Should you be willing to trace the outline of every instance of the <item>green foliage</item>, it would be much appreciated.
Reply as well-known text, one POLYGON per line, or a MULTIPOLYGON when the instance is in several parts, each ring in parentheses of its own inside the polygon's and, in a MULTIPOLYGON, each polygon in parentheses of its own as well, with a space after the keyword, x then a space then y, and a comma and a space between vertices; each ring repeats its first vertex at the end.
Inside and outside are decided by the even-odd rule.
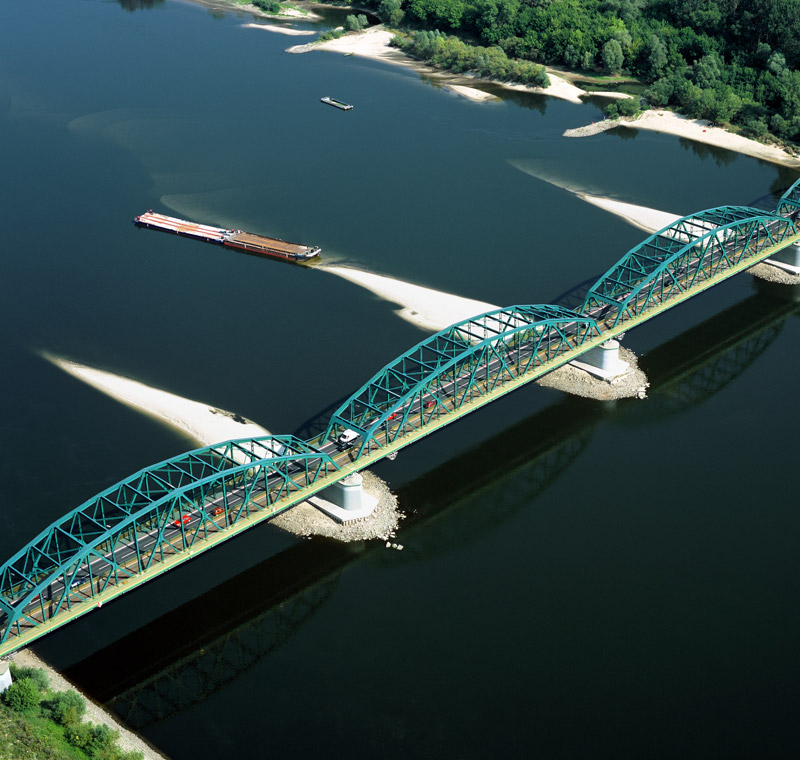
POLYGON ((539 66, 526 61, 509 59, 504 50, 499 46, 485 47, 469 45, 456 37, 445 35, 438 31, 431 32, 419 31, 407 38, 395 38, 394 43, 410 55, 458 73, 474 71, 481 77, 502 80, 511 80, 542 87, 549 86, 549 79, 543 66, 539 66))
POLYGON ((602 49, 602 57, 605 68, 612 73, 616 73, 621 70, 624 58, 622 47, 619 41, 612 39, 605 43, 602 49))
POLYGON ((443 35, 435 44, 428 40, 400 45, 410 54, 455 71, 472 71, 498 79, 518 78, 517 64, 527 62, 559 65, 591 71, 600 66, 613 73, 626 71, 650 85, 645 97, 654 106, 677 108, 694 117, 729 122, 751 135, 765 136, 767 128, 786 141, 800 138, 800 0, 546 0, 367 0, 378 7, 379 17, 396 26, 402 19, 425 27, 459 32, 458 40, 443 35), (467 44, 474 39, 484 45, 480 48, 467 44))
POLYGON ((143 760, 142 752, 127 752, 116 746, 119 734, 104 724, 94 724, 82 722, 86 707, 85 699, 72 690, 57 692, 49 691, 47 675, 42 669, 19 667, 11 663, 11 670, 14 682, 0 697, 0 760, 133 760, 143 760))
POLYGON ((260 9, 267 13, 274 14, 278 14, 281 10, 280 4, 274 0, 252 0, 253 4, 260 9))
POLYGON ((84 699, 79 694, 69 689, 68 691, 58 692, 44 705, 45 709, 49 712, 53 720, 61 725, 68 726, 78 723, 82 718, 86 710, 86 704, 84 699))
POLYGON ((377 13, 378 17, 385 23, 391 26, 395 27, 399 26, 402 21, 405 14, 402 8, 402 0, 382 0, 378 6, 377 13))
POLYGON ((23 713, 31 711, 39 705, 42 699, 42 694, 38 686, 31 678, 24 677, 12 683, 12 684, 2 695, 4 703, 11 709, 16 712, 23 713))
POLYGON ((365 14, 357 14, 359 15, 350 14, 345 19, 345 29, 351 32, 356 31, 360 31, 368 26, 368 20, 365 14))
POLYGON ((632 97, 619 101, 618 108, 620 115, 630 117, 635 115, 641 111, 641 105, 638 97, 632 97))
POLYGON ((10 671, 13 679, 16 680, 27 678, 34 682, 42 693, 46 692, 49 688, 49 680, 46 672, 42 669, 38 668, 18 666, 12 661, 10 664, 10 671))
POLYGON ((340 38, 345 33, 341 30, 329 30, 320 34, 317 40, 320 42, 340 38))

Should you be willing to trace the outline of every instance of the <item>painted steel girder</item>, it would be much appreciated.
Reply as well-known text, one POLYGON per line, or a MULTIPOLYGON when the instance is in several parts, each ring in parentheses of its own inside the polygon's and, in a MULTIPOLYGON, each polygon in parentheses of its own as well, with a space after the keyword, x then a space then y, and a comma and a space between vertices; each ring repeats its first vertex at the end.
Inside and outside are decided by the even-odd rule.
POLYGON ((782 195, 777 207, 777 213, 784 215, 796 215, 800 208, 800 178, 782 195))
POLYGON ((683 218, 655 233, 631 250, 602 276, 588 292, 584 306, 584 312, 587 303, 592 296, 614 300, 622 293, 646 279, 666 261, 685 250, 687 245, 708 233, 736 222, 765 215, 763 211, 746 207, 725 206, 704 211, 683 218))
POLYGON ((583 311, 590 312, 594 309, 616 309, 613 325, 631 318, 708 278, 723 269, 728 268, 797 232, 794 224, 784 217, 742 207, 725 207, 726 214, 713 215, 714 210, 703 212, 705 221, 721 220, 749 212, 751 216, 714 227, 700 236, 676 246, 676 239, 664 238, 664 234, 673 229, 675 225, 666 228, 633 249, 590 289, 584 302, 583 311), (652 267, 640 267, 640 251, 655 245, 660 245, 662 258, 651 257, 652 267))
MULTIPOLYGON (((73 591, 72 582, 78 577, 91 598, 110 584, 147 569, 157 557, 189 548, 198 539, 228 527, 250 512, 250 500, 259 481, 264 485, 256 491, 272 505, 338 467, 329 457, 293 436, 267 436, 260 439, 245 439, 198 451, 219 451, 226 462, 235 462, 234 454, 244 462, 210 474, 201 480, 185 483, 106 528, 104 532, 85 536, 83 542, 61 528, 62 523, 73 524, 81 508, 73 511, 52 525, 0 569, 0 625, 4 626, 2 640, 22 625, 37 625, 88 596, 86 590, 73 591), (221 528, 204 509, 209 499, 221 491, 225 500, 225 524, 221 528), (227 483, 250 483, 237 511, 229 507, 230 490, 227 483), (201 519, 189 529, 180 520, 179 531, 168 531, 173 521, 189 506, 201 519), (113 550, 124 543, 135 551, 135 572, 119 561, 113 550), (52 552, 54 537, 68 537, 71 551, 52 552), (140 545, 141 531, 154 540, 145 548, 140 545), (46 563, 31 562, 31 557, 47 559, 46 563), (33 566, 37 569, 35 575, 24 571, 33 566), (273 455, 260 459, 255 458, 268 452, 273 455), (279 447, 281 455, 274 454, 279 447), (50 553, 39 544, 51 549, 50 553)), ((166 463, 160 463, 151 469, 157 469, 166 463)), ((114 491, 113 487, 100 496, 114 491)))
POLYGON ((505 379, 512 379, 553 358, 569 348, 577 347, 591 334, 599 334, 595 320, 561 306, 543 305, 528 305, 495 310, 449 327, 419 343, 378 372, 333 414, 325 438, 330 438, 343 429, 356 430, 363 436, 359 455, 374 442, 384 445, 450 411, 445 405, 443 386, 453 384, 452 392, 447 394, 456 409, 477 395, 483 395, 505 379), (427 409, 422 405, 422 399, 435 402, 427 409), (390 425, 398 416, 400 421, 390 425), (515 364, 510 363, 512 353, 515 364))

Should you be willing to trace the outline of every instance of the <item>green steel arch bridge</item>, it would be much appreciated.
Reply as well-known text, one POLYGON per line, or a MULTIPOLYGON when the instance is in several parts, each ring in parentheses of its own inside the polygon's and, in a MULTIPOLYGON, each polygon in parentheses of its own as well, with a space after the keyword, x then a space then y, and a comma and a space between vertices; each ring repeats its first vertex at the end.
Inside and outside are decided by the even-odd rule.
POLYGON ((799 242, 800 180, 785 193, 774 212, 742 206, 725 206, 694 213, 655 233, 628 252, 590 287, 581 306, 574 310, 561 305, 519 305, 498 309, 461 321, 425 339, 380 370, 333 413, 325 432, 306 441, 290 434, 229 441, 185 453, 139 471, 98 494, 44 529, 0 567, 0 655, 7 654, 276 514, 473 411, 579 357, 586 352, 799 242), (343 450, 337 441, 345 431, 355 445, 343 450))

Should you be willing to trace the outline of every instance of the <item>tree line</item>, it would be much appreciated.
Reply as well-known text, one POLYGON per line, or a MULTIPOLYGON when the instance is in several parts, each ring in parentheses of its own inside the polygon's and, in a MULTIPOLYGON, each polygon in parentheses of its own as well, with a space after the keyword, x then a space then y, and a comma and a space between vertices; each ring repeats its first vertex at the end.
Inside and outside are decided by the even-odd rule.
POLYGON ((575 71, 631 75, 646 83, 645 105, 673 107, 693 117, 731 124, 750 136, 762 137, 770 133, 786 141, 800 142, 800 2, 796 0, 365 0, 364 4, 390 25, 408 27, 411 33, 397 42, 407 53, 457 71, 473 70, 490 77, 540 83, 545 75, 529 64, 563 66, 575 71))

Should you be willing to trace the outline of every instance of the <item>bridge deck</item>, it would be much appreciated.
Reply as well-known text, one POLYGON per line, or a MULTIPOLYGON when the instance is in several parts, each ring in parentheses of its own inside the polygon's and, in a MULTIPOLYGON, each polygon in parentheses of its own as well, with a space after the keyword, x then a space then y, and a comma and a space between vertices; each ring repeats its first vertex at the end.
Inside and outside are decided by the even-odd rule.
MULTIPOLYGON (((280 442, 281 453, 255 455, 261 439, 250 441, 251 458, 240 458, 247 447, 213 452, 220 460, 202 459, 210 449, 184 455, 180 472, 189 477, 189 485, 181 479, 166 496, 155 487, 153 497, 143 484, 149 474, 163 485, 164 477, 155 465, 126 489, 133 494, 109 521, 88 510, 69 512, 72 522, 52 525, 52 536, 45 531, 0 569, 0 655, 5 655, 303 500, 338 481, 569 362, 590 349, 646 321, 771 256, 784 247, 800 242, 800 233, 792 233, 771 244, 764 245, 699 281, 697 271, 727 257, 723 246, 710 251, 709 256, 669 275, 670 290, 659 289, 657 278, 646 295, 647 309, 622 319, 609 312, 609 301, 596 303, 584 312, 565 316, 559 329, 522 322, 523 311, 493 312, 461 329, 466 339, 446 338, 455 347, 453 357, 446 356, 432 369, 410 353, 403 357, 418 364, 417 385, 410 389, 406 378, 403 396, 387 385, 379 407, 370 406, 378 396, 360 402, 372 425, 359 447, 338 452, 334 433, 346 426, 335 416, 327 433, 309 441, 290 443, 287 437, 269 437, 269 444, 280 442), (594 331, 581 332, 583 321, 598 318, 594 331), (41 546, 57 546, 48 566, 41 546), (87 523, 94 523, 94 533, 83 532, 87 523), (65 556, 64 546, 72 547, 73 554, 65 556), (550 340, 551 330, 560 340, 550 340), (475 335, 476 324, 484 331, 475 335)), ((106 491, 90 506, 107 508, 111 500, 106 491)))

